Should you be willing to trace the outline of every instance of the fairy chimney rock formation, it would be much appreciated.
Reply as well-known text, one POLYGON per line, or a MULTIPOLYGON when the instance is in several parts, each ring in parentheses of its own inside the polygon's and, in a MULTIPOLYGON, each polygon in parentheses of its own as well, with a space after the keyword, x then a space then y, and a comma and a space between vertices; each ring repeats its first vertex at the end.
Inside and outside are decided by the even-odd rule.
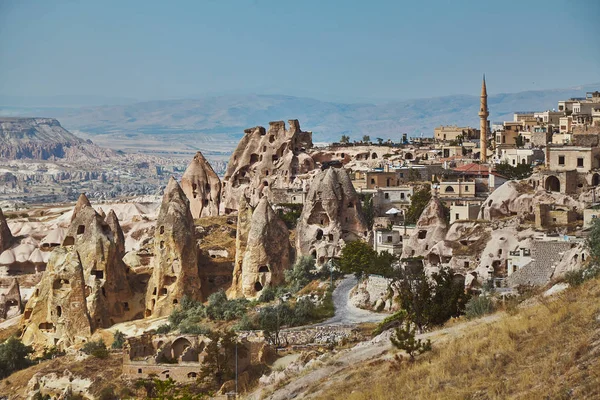
POLYGON ((1 208, 0 209, 0 253, 9 248, 15 241, 1 208))
POLYGON ((243 196, 247 197, 251 206, 255 207, 262 196, 272 197, 271 188, 302 188, 302 182, 296 177, 315 168, 315 163, 311 156, 307 154, 306 150, 312 147, 312 133, 301 131, 298 120, 290 120, 287 131, 283 121, 270 122, 268 130, 261 126, 244 130, 245 134, 230 158, 223 183, 221 206, 221 210, 225 213, 235 212, 238 208, 238 201, 243 196))
POLYGON ((21 338, 24 344, 41 348, 47 346, 56 346, 63 349, 72 345, 85 342, 92 334, 94 330, 94 324, 88 308, 88 298, 93 295, 90 286, 86 284, 84 269, 77 252, 73 247, 58 247, 52 252, 43 276, 34 293, 27 303, 21 322, 23 332, 21 338))
POLYGON ((71 220, 72 222, 75 218, 76 214, 82 209, 87 207, 91 207, 91 203, 90 203, 88 198, 87 197, 84 193, 81 193, 77 201, 72 214, 71 220))
POLYGON ((215 216, 219 214, 219 209, 221 194, 221 181, 201 152, 198 151, 184 173, 181 182, 181 187, 190 202, 190 208, 193 218, 198 218, 208 216, 215 216))
POLYGON ((228 291, 228 297, 232 298, 243 297, 242 290, 242 269, 243 261, 247 246, 252 217, 253 209, 248 203, 246 197, 242 196, 238 204, 237 226, 236 233, 236 246, 235 261, 233 275, 232 284, 228 291))
POLYGON ((21 314, 22 310, 22 304, 20 290, 17 278, 13 278, 12 282, 8 288, 4 293, 0 294, 0 319, 5 319, 12 318, 21 314))
POLYGON ((107 216, 106 215, 105 221, 110 228, 113 235, 113 239, 117 248, 118 255, 121 259, 125 254, 125 238, 117 216, 112 208, 107 216))
POLYGON ((425 256, 436 244, 444 239, 448 230, 448 224, 445 217, 445 212, 442 204, 437 197, 432 197, 419 218, 416 224, 416 228, 404 245, 403 249, 402 258, 425 256))
POLYGON ((146 297, 145 317, 159 317, 169 315, 177 305, 184 295, 197 299, 201 299, 200 283, 198 268, 197 244, 194 236, 194 221, 190 210, 189 201, 176 180, 172 176, 165 190, 156 225, 154 240, 154 266, 152 276, 149 282, 146 297))
POLYGON ((75 207, 71 223, 65 235, 62 245, 53 251, 40 283, 26 305, 23 320, 24 339, 29 343, 59 344, 69 346, 85 339, 97 328, 107 328, 115 323, 129 320, 136 314, 136 309, 131 303, 132 292, 127 277, 127 268, 123 262, 111 228, 90 204, 86 196, 81 195, 75 207))
MULTIPOLYGON (((259 296, 264 287, 281 284, 284 280, 284 271, 290 267, 290 246, 288 238, 289 234, 287 227, 272 208, 267 199, 263 196, 251 215, 247 232, 247 242, 243 256, 239 278, 234 276, 235 292, 232 297, 242 296, 248 298, 259 296)), ((246 210, 245 218, 250 215, 246 210)))
POLYGON ((297 227, 297 250, 299 256, 312 256, 316 259, 317 265, 322 265, 330 259, 339 256, 344 243, 357 240, 364 240, 368 238, 368 227, 363 216, 361 202, 353 186, 347 171, 343 169, 329 168, 315 175, 309 189, 297 227))

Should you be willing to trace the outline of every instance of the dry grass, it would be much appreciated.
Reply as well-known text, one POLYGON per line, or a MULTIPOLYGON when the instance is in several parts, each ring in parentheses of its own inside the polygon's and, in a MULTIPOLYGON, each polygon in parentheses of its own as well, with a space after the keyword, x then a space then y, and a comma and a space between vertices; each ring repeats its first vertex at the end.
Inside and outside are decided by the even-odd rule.
POLYGON ((538 305, 519 311, 517 315, 506 316, 493 323, 468 329, 462 337, 442 344, 434 342, 434 352, 423 355, 415 362, 393 360, 380 364, 361 366, 350 372, 346 380, 334 384, 318 398, 331 399, 377 400, 384 399, 497 399, 514 398, 525 399, 600 398, 600 280, 594 280, 582 286, 560 294, 556 300, 543 299, 538 305))

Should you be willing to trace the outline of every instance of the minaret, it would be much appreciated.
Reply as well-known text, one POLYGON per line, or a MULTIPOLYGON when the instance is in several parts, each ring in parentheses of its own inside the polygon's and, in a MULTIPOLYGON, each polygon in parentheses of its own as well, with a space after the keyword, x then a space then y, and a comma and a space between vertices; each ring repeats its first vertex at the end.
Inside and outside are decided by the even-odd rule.
POLYGON ((480 117, 480 145, 481 149, 480 156, 480 161, 483 163, 487 162, 487 148, 488 126, 488 121, 489 111, 487 105, 487 92, 486 88, 485 75, 483 77, 481 93, 479 117, 480 117))

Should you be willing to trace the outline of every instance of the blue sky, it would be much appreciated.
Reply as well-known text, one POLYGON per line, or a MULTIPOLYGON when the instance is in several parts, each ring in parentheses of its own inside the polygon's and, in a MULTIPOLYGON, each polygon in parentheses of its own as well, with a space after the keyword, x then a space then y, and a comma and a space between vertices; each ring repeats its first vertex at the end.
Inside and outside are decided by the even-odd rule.
POLYGON ((276 93, 339 101, 378 101, 457 94, 478 94, 482 72, 487 74, 489 92, 496 93, 566 87, 600 81, 600 0, 457 1, 325 1, 216 0, 180 1, 118 1, 0 0, 0 94, 24 96, 93 95, 130 97, 143 100, 227 94, 276 93))

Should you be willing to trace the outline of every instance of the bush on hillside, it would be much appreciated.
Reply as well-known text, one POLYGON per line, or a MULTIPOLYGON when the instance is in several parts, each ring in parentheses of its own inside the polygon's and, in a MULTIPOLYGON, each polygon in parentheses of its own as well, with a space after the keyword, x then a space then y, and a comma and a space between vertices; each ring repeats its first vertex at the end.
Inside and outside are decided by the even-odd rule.
POLYGON ((396 257, 389 253, 385 252, 378 254, 368 243, 360 241, 354 241, 346 244, 343 249, 339 262, 339 266, 341 271, 348 274, 353 273, 358 279, 370 274, 380 275, 386 277, 393 277, 396 273, 392 265, 396 261, 396 257))
POLYGON ((468 319, 474 319, 479 318, 486 315, 494 312, 494 304, 492 298, 488 296, 481 295, 476 297, 471 298, 466 304, 465 309, 465 314, 468 319))
POLYGON ((246 313, 249 301, 244 298, 228 300, 225 291, 221 290, 210 295, 208 299, 208 305, 206 308, 206 314, 210 319, 217 320, 231 320, 242 317, 246 313))
POLYGON ((111 346, 111 348, 116 349, 122 349, 125 342, 125 335, 121 332, 118 330, 114 332, 113 337, 113 342, 111 346))
POLYGON ((31 346, 24 345, 21 341, 14 337, 13 336, 0 345, 0 379, 4 378, 16 371, 29 367, 32 363, 31 359, 29 357, 33 350, 31 346))
POLYGON ((84 353, 100 359, 104 359, 108 357, 109 354, 106 345, 102 339, 98 339, 100 340, 88 342, 83 345, 82 350, 84 353))

